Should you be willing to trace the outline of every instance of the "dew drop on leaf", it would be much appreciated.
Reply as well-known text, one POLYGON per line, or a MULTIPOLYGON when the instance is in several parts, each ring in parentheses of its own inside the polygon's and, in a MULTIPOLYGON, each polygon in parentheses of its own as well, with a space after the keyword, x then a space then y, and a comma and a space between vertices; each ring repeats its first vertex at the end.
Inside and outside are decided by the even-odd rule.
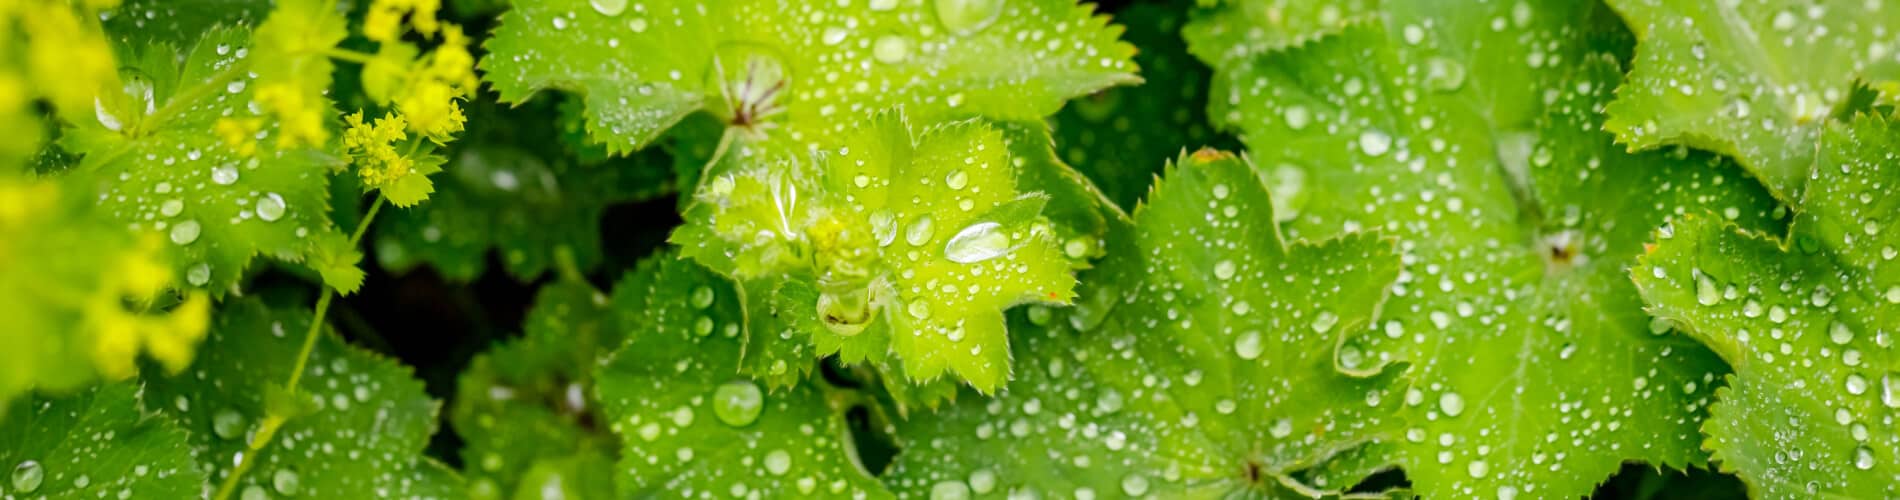
POLYGON ((1131 473, 1124 477, 1121 482, 1122 492, 1131 497, 1139 497, 1147 493, 1149 489, 1149 482, 1145 476, 1138 472, 1136 473, 1131 473))
POLYGON ((711 305, 715 298, 715 292, 708 286, 702 285, 697 287, 691 292, 690 301, 691 305, 697 309, 705 309, 711 305))
POLYGON ((14 469, 11 475, 11 482, 14 492, 23 494, 35 492, 44 480, 44 470, 40 463, 34 460, 27 460, 18 464, 14 469))
POLYGON ((194 286, 203 286, 209 281, 211 270, 208 263, 201 262, 187 269, 186 276, 187 282, 194 286))
POLYGON ((235 166, 227 164, 214 168, 211 175, 213 182, 220 185, 230 185, 235 183, 239 178, 239 173, 235 166))
POLYGON ((1225 281, 1230 279, 1236 274, 1236 266, 1233 261, 1224 259, 1215 264, 1213 271, 1217 279, 1225 281))
POLYGON ((874 58, 880 62, 888 64, 897 64, 906 61, 910 55, 911 45, 909 40, 901 35, 889 34, 880 37, 875 41, 872 49, 874 58))
POLYGON ((1000 15, 1003 8, 1004 0, 936 0, 935 8, 939 21, 947 28, 956 34, 968 36, 976 33, 991 25, 1000 15))
POLYGON ((1846 345, 1854 339, 1855 335, 1851 328, 1843 322, 1835 321, 1829 326, 1829 339, 1836 344, 1846 345))
POLYGON ((627 0, 590 0, 590 5, 596 12, 609 17, 617 16, 623 12, 627 5, 627 0))
POLYGON ((789 469, 791 465, 791 456, 786 450, 780 449, 776 449, 769 452, 765 457, 763 462, 767 471, 774 475, 784 475, 789 469))
POLYGON ((289 469, 280 469, 272 474, 271 479, 273 488, 281 494, 288 496, 294 496, 299 493, 301 486, 301 482, 300 477, 297 472, 289 469))
POLYGON ((970 498, 971 492, 968 486, 961 481, 951 480, 946 480, 937 483, 931 488, 930 500, 966 500, 970 498))
POLYGON ((905 231, 905 241, 914 246, 921 246, 929 243, 934 234, 934 220, 930 215, 926 214, 917 219, 908 226, 905 231))
POLYGON ((1335 314, 1329 311, 1320 311, 1315 317, 1311 325, 1314 331, 1320 333, 1324 333, 1330 330, 1333 326, 1337 324, 1339 317, 1335 314))
POLYGON ((1449 417, 1456 417, 1460 415, 1464 408, 1464 402, 1461 396, 1454 392, 1448 392, 1440 396, 1439 405, 1441 410, 1449 417))
POLYGON ((897 224, 895 214, 889 210, 881 209, 870 215, 872 233, 880 247, 887 247, 895 241, 897 233, 897 224))
POLYGON ((1703 305, 1713 305, 1719 303, 1722 299, 1716 284, 1713 279, 1706 275, 1699 272, 1695 272, 1696 290, 1696 296, 1699 303, 1703 305))
POLYGON ((175 224, 171 229, 169 235, 171 241, 176 244, 185 245, 192 243, 198 239, 202 229, 200 223, 195 220, 187 220, 175 224))
POLYGON ((949 240, 944 249, 944 256, 949 260, 963 264, 973 264, 998 257, 1010 252, 1011 239, 1002 229, 999 223, 986 221, 973 224, 959 231, 949 240))
POLYGON ((1377 130, 1366 130, 1360 134, 1358 141, 1361 151, 1368 156, 1381 156, 1388 152, 1392 143, 1392 139, 1389 135, 1377 130))
POLYGON ((1257 358, 1262 353, 1263 345, 1260 332, 1251 330, 1237 337, 1234 344, 1234 349, 1237 356, 1245 360, 1252 360, 1257 358))
POLYGON ((240 494, 240 500, 268 500, 270 497, 263 487, 255 484, 246 487, 240 494))
POLYGON ((172 217, 177 215, 182 212, 185 203, 180 199, 170 199, 161 203, 160 208, 160 214, 165 217, 172 217))
POLYGON ((715 390, 713 402, 713 410, 718 419, 729 426, 738 427, 749 425, 757 420, 763 408, 763 395, 759 387, 751 381, 739 380, 726 383, 715 390))
POLYGON ((286 205, 284 200, 278 193, 267 193, 256 201, 255 208, 258 218, 267 222, 273 222, 282 218, 285 213, 286 205))
POLYGON ((1864 470, 1868 470, 1872 468, 1876 465, 1876 460, 1872 450, 1863 444, 1855 449, 1854 456, 1854 465, 1857 469, 1864 470))
POLYGON ((227 408, 218 411, 213 417, 212 421, 214 434, 223 439, 236 439, 243 433, 247 424, 244 416, 235 410, 227 408))

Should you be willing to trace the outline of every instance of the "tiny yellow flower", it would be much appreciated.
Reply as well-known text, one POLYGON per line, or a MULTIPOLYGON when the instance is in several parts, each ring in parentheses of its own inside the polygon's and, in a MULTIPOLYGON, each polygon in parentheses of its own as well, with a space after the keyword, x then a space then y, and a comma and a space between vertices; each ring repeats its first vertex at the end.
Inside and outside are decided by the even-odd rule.
POLYGON ((345 118, 348 125, 344 138, 345 146, 358 168, 357 173, 366 187, 378 189, 391 185, 413 172, 413 161, 397 152, 394 144, 407 139, 405 118, 392 112, 371 124, 364 121, 363 113, 357 112, 345 118))
POLYGON ((320 102, 314 102, 309 99, 292 84, 279 82, 260 86, 253 99, 268 112, 277 117, 280 123, 278 142, 278 147, 289 148, 322 145, 327 139, 327 131, 323 128, 322 109, 326 107, 320 102))
POLYGON ((226 145, 242 156, 253 156, 257 150, 256 135, 263 125, 263 120, 259 118, 235 118, 225 117, 219 119, 214 125, 214 131, 226 145))

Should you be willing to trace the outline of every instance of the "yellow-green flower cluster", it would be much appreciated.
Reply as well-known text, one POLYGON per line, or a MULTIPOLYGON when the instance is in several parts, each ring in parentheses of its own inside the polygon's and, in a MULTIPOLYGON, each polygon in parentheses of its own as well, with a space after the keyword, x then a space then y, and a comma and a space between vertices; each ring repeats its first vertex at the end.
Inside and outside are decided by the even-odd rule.
POLYGON ((357 174, 366 188, 377 189, 387 187, 413 172, 413 161, 398 152, 395 144, 406 140, 405 119, 394 112, 371 123, 365 122, 363 113, 359 112, 345 117, 348 125, 344 135, 344 144, 353 164, 357 166, 357 174))
POLYGON ((114 6, 116 0, 90 0, 79 2, 56 0, 0 0, 0 130, 10 131, 0 138, 0 170, 9 170, 36 149, 41 137, 39 115, 33 103, 42 99, 70 120, 90 116, 100 91, 118 87, 117 65, 107 40, 95 19, 97 10, 114 6))

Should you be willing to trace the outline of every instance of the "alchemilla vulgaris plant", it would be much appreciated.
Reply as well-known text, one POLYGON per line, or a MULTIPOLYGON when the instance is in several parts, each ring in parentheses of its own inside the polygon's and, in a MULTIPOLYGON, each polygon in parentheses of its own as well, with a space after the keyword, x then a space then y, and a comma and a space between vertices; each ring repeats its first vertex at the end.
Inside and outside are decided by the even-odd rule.
POLYGON ((1900 351, 1900 5, 1858 0, 1223 0, 1081 3, 1069 0, 0 0, 0 499, 561 498, 1900 498, 1900 351))

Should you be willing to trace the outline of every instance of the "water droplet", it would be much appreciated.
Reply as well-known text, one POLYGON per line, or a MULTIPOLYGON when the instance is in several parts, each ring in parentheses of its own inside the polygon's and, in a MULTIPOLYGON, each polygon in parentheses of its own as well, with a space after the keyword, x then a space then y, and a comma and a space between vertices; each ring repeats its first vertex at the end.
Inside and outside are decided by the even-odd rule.
POLYGON ((1427 68, 1425 78, 1425 85, 1442 92, 1449 92, 1459 90, 1466 80, 1466 68, 1459 62, 1453 59, 1444 57, 1432 57, 1427 63, 1427 68))
POLYGON ((836 45, 842 42, 848 37, 850 30, 842 27, 834 26, 826 28, 822 35, 822 42, 827 45, 836 45))
POLYGON ((1251 330, 1237 337, 1234 343, 1235 354, 1244 360, 1252 360, 1257 358, 1263 352, 1263 344, 1260 332, 1251 330))
POLYGON ((31 493, 37 490, 43 482, 45 473, 40 463, 34 460, 26 460, 16 466, 11 476, 11 482, 15 493, 31 493))
POLYGON ((906 308, 908 313, 914 318, 919 320, 928 319, 930 314, 928 305, 921 300, 917 300, 910 303, 906 308))
POLYGON ((1673 328, 1673 324, 1671 320, 1659 317, 1651 318, 1649 325, 1649 330, 1652 334, 1659 335, 1666 333, 1673 328))
POLYGON ((1271 436, 1277 439, 1289 436, 1292 432, 1293 427, 1291 419, 1287 418, 1280 418, 1272 423, 1268 430, 1271 436))
POLYGON ((763 394, 758 386, 752 382, 742 380, 725 383, 714 392, 713 409, 718 419, 729 426, 738 427, 746 426, 756 421, 763 408, 763 394))
POLYGON ((873 56, 877 61, 888 64, 895 64, 904 62, 910 55, 910 41, 901 35, 887 34, 876 39, 873 46, 873 56))
POLYGON ((714 322, 709 316, 700 316, 695 321, 693 328, 693 334, 703 337, 709 335, 713 330, 715 326, 714 322))
POLYGON ((997 479, 995 472, 987 468, 983 468, 971 473, 968 483, 973 492, 980 495, 989 493, 995 489, 997 479))
POLYGON ((1146 477, 1139 473, 1130 473, 1122 479, 1121 483, 1122 491, 1130 497, 1138 497, 1146 494, 1149 489, 1149 483, 1146 477))
POLYGON ((636 33, 643 33, 648 28, 649 24, 645 18, 636 17, 629 20, 628 23, 629 29, 636 33))
POLYGON ((628 4, 627 0, 590 0, 590 4, 595 11, 605 16, 613 17, 617 16, 623 12, 628 4))
POLYGON ((1870 470, 1876 463, 1876 459, 1871 449, 1864 445, 1856 448, 1854 455, 1854 466, 1861 470, 1870 470))
POLYGON ((228 83, 226 89, 228 93, 235 94, 243 92, 248 84, 245 81, 240 79, 241 80, 235 80, 228 83))
POLYGON ((1293 130, 1302 130, 1310 123, 1311 117, 1310 112, 1303 106, 1296 105, 1290 106, 1283 110, 1282 117, 1288 127, 1293 130))
POLYGON ((258 198, 255 205, 255 210, 259 219, 268 222, 272 222, 281 219, 285 212, 286 206, 284 199, 278 193, 267 193, 262 197, 258 198))
POLYGON ((1218 279, 1223 281, 1231 279, 1236 273, 1236 266, 1233 261, 1224 259, 1216 263, 1214 267, 1214 274, 1218 279))
POLYGON ((245 417, 235 410, 227 408, 215 413, 212 420, 214 434, 221 438, 228 439, 236 439, 242 435, 247 425, 245 417))
POLYGON ((704 285, 700 285, 691 292, 690 303, 695 309, 705 309, 711 306, 715 298, 715 292, 708 286, 704 285))
POLYGON ((564 30, 567 26, 568 23, 566 18, 558 15, 553 18, 551 23, 555 30, 564 30))
POLYGON ((1833 293, 1825 286, 1821 286, 1816 288, 1810 297, 1810 303, 1816 307, 1826 307, 1831 301, 1833 293))
POLYGON ((1377 130, 1366 130, 1361 133, 1358 139, 1358 143, 1362 152, 1367 155, 1376 157, 1381 156, 1388 152, 1391 146, 1392 141, 1391 137, 1377 130))
POLYGON ((786 450, 780 449, 775 449, 768 453, 765 457, 763 462, 768 472, 774 475, 784 475, 789 469, 791 465, 791 456, 786 450))
POLYGON ((897 224, 895 215, 890 210, 879 210, 870 215, 870 220, 873 235, 880 247, 887 247, 895 241, 897 233, 897 224))
POLYGON ((1484 478, 1488 473, 1488 463, 1483 460, 1474 460, 1468 464, 1467 471, 1472 478, 1484 478))
POLYGON ((1715 282, 1708 276, 1699 272, 1695 272, 1696 288, 1696 294, 1698 302, 1703 305, 1714 305, 1723 300, 1715 282))
POLYGON ((95 114, 98 121, 103 127, 111 131, 120 131, 123 127, 122 122, 106 108, 105 104, 99 99, 95 97, 95 114))
POLYGON ((170 240, 176 244, 185 245, 192 243, 198 238, 202 229, 200 223, 195 220, 186 220, 173 225, 169 234, 170 240))
POLYGON ((1440 408, 1447 416, 1456 417, 1460 415, 1464 409, 1464 403, 1461 396, 1454 392, 1448 392, 1440 396, 1440 408))
POLYGON ((987 28, 997 20, 1003 8, 1004 0, 936 0, 935 8, 939 21, 947 28, 956 34, 968 36, 987 28))
POLYGON ((1882 376, 1881 383, 1881 400, 1883 404, 1890 408, 1900 408, 1900 373, 1890 372, 1882 376))
POLYGON ((179 199, 170 199, 160 204, 160 214, 165 217, 173 217, 181 213, 184 207, 183 201, 179 199))
POLYGON ((953 190, 960 190, 967 186, 969 178, 966 172, 961 169, 956 169, 946 175, 945 180, 946 186, 953 190))
POLYGON ((194 286, 202 286, 209 282, 211 270, 208 264, 202 262, 190 267, 187 271, 186 276, 188 283, 194 286))
POLYGON ((269 496, 262 486, 253 484, 246 487, 240 494, 240 500, 268 500, 269 496))
POLYGON ((930 500, 965 500, 969 499, 971 492, 967 485, 960 481, 954 480, 945 480, 937 483, 932 487, 930 495, 930 500))
POLYGON ((1329 311, 1320 311, 1315 317, 1311 326, 1315 332, 1321 333, 1325 333, 1337 323, 1339 319, 1337 315, 1329 311))
POLYGON ((1067 241, 1064 245, 1064 252, 1070 259, 1080 259, 1086 257, 1093 246, 1090 238, 1083 236, 1078 236, 1067 241))
POLYGON ((930 215, 925 214, 910 224, 905 231, 905 240, 910 244, 914 246, 922 246, 930 242, 934 234, 934 220, 930 215))
POLYGON ((221 185, 230 185, 236 182, 239 178, 239 173, 234 165, 223 165, 213 169, 211 173, 211 177, 214 183, 221 185))
POLYGON ((1868 387, 1868 382, 1865 377, 1857 373, 1852 373, 1847 376, 1844 384, 1846 391, 1853 395, 1859 395, 1865 393, 1868 387))
POLYGON ((1839 321, 1834 321, 1829 328, 1829 339, 1836 344, 1847 344, 1853 340, 1855 335, 1851 328, 1839 321))
POLYGON ((300 477, 297 472, 289 469, 280 469, 273 473, 271 479, 273 488, 283 495, 293 496, 298 494, 301 486, 300 477))
POLYGON ((989 260, 1009 253, 1011 241, 1009 235, 1002 230, 1000 224, 993 222, 979 222, 962 229, 949 240, 944 249, 944 257, 956 263, 970 264, 989 260))

